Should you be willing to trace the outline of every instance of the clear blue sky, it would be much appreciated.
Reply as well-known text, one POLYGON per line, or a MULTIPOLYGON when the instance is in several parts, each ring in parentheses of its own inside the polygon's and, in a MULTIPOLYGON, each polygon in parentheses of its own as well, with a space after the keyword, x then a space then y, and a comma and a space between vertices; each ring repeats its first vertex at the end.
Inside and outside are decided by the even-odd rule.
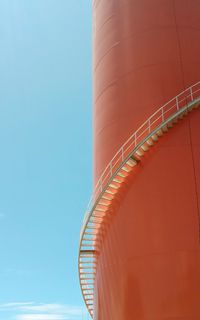
POLYGON ((79 233, 84 211, 91 192, 92 171, 91 76, 91 0, 0 0, 0 7, 0 320, 87 320, 78 280, 77 263, 79 233))

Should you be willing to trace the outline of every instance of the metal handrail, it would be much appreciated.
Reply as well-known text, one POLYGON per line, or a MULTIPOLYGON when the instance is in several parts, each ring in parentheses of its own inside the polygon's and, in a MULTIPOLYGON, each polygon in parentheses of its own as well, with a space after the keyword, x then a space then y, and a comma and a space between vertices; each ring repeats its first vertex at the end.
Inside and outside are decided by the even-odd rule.
POLYGON ((98 232, 95 228, 95 222, 91 221, 94 212, 104 192, 123 166, 148 139, 151 138, 170 123, 181 116, 187 111, 192 109, 194 105, 199 105, 200 101, 200 80, 199 82, 191 86, 166 103, 149 117, 126 141, 117 152, 106 167, 97 183, 93 194, 88 206, 87 212, 85 214, 80 236, 79 255, 79 276, 82 293, 90 315, 93 316, 93 299, 86 298, 89 294, 93 294, 94 289, 95 273, 90 271, 96 269, 96 253, 97 243, 90 238, 84 239, 85 235, 88 235, 87 229, 91 229, 95 230, 95 233, 88 233, 92 236, 98 232), (90 274, 94 273, 94 277, 90 278, 84 276, 84 270, 82 270, 82 263, 86 263, 85 270, 86 268, 85 274, 89 273, 90 274), (90 249, 85 250, 85 246, 89 246, 90 249), (86 258, 88 262, 83 262, 86 258), (84 244, 86 240, 87 244, 84 244))
POLYGON ((149 117, 126 141, 119 149, 113 157, 102 173, 95 187, 91 198, 89 202, 85 216, 83 222, 83 228, 80 230, 82 231, 84 227, 84 223, 87 219, 88 215, 91 211, 98 197, 104 188, 107 182, 111 177, 113 175, 114 169, 116 165, 122 163, 124 158, 127 156, 126 152, 130 147, 132 145, 136 146, 139 142, 140 143, 145 133, 147 134, 151 132, 157 126, 164 121, 171 115, 175 112, 182 108, 185 104, 184 102, 190 103, 199 96, 198 94, 200 91, 200 81, 185 90, 180 93, 172 99, 166 103, 149 117), (193 89, 198 88, 195 90, 193 89))

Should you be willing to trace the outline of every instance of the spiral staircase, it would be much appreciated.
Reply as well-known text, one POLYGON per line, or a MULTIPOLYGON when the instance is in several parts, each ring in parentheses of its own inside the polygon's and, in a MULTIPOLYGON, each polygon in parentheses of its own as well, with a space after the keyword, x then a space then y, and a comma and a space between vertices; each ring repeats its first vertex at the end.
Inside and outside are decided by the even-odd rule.
POLYGON ((153 147, 156 142, 174 126, 191 112, 200 106, 200 81, 185 90, 179 94, 160 108, 145 121, 129 138, 117 152, 103 172, 96 186, 85 215, 80 235, 79 254, 78 263, 80 284, 85 303, 92 318, 94 311, 94 288, 97 260, 100 253, 101 235, 105 221, 108 216, 113 214, 113 204, 123 184, 138 164, 140 160, 149 149, 153 147))

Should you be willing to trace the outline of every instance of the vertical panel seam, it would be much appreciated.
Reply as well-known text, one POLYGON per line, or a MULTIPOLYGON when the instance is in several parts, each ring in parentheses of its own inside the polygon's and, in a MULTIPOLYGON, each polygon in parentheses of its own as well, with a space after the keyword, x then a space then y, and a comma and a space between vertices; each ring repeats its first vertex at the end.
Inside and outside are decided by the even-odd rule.
MULTIPOLYGON (((197 208, 198 226, 198 239, 200 245, 200 212, 198 196, 198 190, 196 173, 194 155, 194 153, 192 141, 192 136, 191 119, 189 115, 188 121, 189 137, 191 152, 192 161, 193 171, 194 180, 195 190, 196 204, 197 208)), ((176 0, 173 0, 174 11, 175 29, 176 27, 177 40, 178 48, 180 63, 181 72, 182 76, 183 87, 184 91, 186 89, 185 82, 185 76, 184 72, 183 61, 181 45, 180 37, 177 20, 176 13, 176 4, 175 6, 176 0)))

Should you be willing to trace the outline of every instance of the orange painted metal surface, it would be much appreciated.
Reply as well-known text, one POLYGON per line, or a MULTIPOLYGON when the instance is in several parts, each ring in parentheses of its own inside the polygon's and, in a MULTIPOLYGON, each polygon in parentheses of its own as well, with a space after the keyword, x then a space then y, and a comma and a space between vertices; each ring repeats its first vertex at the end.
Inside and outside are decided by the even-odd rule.
MULTIPOLYGON (((200 110, 197 109, 186 117, 162 138, 153 149, 144 156, 134 173, 126 183, 120 195, 100 249, 97 266, 95 298, 95 320, 147 319, 156 320, 180 319, 189 320, 200 319, 200 245, 199 232, 200 166, 200 110)), ((115 153, 131 134, 155 111, 162 105, 187 87, 200 80, 200 2, 196 0, 95 0, 93 4, 94 26, 94 71, 94 176, 96 181, 115 153)))

